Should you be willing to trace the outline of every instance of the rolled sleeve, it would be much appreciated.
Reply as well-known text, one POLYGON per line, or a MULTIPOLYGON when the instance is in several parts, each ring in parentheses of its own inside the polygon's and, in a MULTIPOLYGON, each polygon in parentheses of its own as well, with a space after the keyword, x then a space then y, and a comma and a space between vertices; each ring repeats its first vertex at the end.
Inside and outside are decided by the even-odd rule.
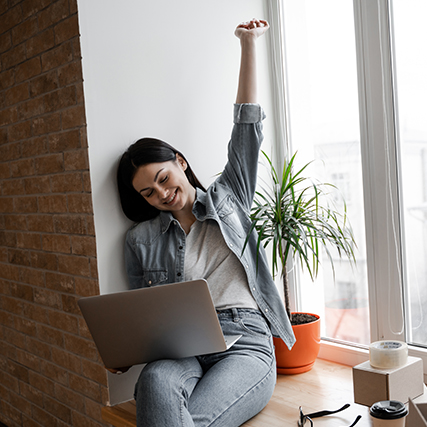
POLYGON ((234 104, 234 123, 239 124, 247 124, 256 123, 260 122, 266 118, 265 114, 262 108, 259 104, 251 104, 248 103, 244 104, 234 104))

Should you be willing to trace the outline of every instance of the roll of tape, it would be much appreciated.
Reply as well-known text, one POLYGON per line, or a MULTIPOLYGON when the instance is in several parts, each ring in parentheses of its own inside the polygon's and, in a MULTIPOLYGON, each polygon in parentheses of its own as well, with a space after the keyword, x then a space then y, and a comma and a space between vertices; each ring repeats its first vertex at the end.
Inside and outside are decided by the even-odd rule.
POLYGON ((408 355, 408 348, 406 342, 394 341, 378 341, 373 343, 369 345, 370 362, 371 366, 375 368, 384 369, 397 368, 406 364, 408 355))

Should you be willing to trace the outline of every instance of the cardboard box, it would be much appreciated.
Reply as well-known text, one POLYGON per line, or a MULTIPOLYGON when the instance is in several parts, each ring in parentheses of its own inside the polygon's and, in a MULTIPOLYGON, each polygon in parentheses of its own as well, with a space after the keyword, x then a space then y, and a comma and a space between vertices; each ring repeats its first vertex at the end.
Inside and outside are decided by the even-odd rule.
POLYGON ((427 427, 427 403, 416 403, 409 399, 409 406, 408 404, 409 413, 406 419, 406 427, 427 427))
POLYGON ((421 358, 412 357, 408 357, 407 363, 402 367, 391 369, 379 369, 371 367, 370 362, 368 361, 353 367, 353 377, 354 399, 355 403, 370 406, 376 402, 386 400, 397 400, 407 404, 409 398, 413 399, 423 394, 423 364, 421 358))

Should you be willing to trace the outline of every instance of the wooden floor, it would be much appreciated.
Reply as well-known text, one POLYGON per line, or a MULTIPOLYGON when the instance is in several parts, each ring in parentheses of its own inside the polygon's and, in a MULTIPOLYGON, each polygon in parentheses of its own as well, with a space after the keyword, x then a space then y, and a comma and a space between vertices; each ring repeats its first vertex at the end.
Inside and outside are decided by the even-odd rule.
MULTIPOLYGON (((300 405, 305 413, 313 412, 325 409, 335 410, 347 403, 352 404, 349 408, 338 414, 322 418, 317 418, 314 423, 316 427, 341 427, 350 426, 355 419, 357 415, 362 415, 362 419, 358 422, 357 427, 372 426, 369 416, 369 408, 365 406, 354 404, 353 395, 352 368, 323 360, 318 359, 312 370, 306 373, 297 375, 278 375, 277 384, 272 398, 264 410, 242 426, 247 427, 278 427, 297 426, 300 405)), ((135 405, 132 401, 113 407, 104 407, 103 412, 103 419, 117 427, 135 427, 135 405)))

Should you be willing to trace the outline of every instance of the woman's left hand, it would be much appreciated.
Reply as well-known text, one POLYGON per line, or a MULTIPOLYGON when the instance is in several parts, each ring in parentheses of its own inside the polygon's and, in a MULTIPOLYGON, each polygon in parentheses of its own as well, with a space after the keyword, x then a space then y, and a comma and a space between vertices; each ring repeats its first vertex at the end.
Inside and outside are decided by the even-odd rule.
POLYGON ((257 38, 264 34, 269 28, 269 23, 265 20, 252 19, 252 20, 246 22, 242 22, 242 23, 238 25, 235 31, 235 35, 240 39, 247 36, 251 36, 257 38))

